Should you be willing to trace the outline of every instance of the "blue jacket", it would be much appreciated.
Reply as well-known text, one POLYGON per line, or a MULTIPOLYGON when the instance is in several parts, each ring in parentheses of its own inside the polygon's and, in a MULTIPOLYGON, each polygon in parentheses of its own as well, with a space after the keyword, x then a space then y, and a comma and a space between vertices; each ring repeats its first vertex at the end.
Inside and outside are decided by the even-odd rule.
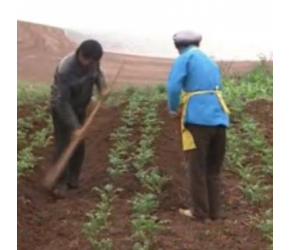
MULTIPOLYGON (((179 108, 181 91, 189 92, 205 90, 214 90, 217 88, 222 91, 222 82, 220 70, 217 64, 203 52, 197 48, 191 47, 183 51, 179 57, 174 62, 169 75, 167 84, 168 96, 168 103, 170 111, 175 111, 179 108)), ((185 123, 212 126, 222 125, 228 127, 229 125, 229 116, 224 111, 216 95, 211 93, 192 96, 188 103, 185 118, 185 123)))

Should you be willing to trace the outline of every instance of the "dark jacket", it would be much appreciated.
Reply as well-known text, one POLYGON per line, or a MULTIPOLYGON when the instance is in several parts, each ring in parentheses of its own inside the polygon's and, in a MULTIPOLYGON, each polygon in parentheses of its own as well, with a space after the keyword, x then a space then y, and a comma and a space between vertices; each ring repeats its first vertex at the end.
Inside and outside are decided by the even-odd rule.
POLYGON ((78 117, 84 113, 92 97, 94 84, 100 90, 102 85, 104 82, 104 77, 99 67, 100 66, 85 68, 78 61, 75 53, 72 53, 63 58, 58 65, 55 72, 54 79, 51 90, 51 107, 54 113, 56 113, 61 121, 70 129, 76 129, 81 125, 78 117))

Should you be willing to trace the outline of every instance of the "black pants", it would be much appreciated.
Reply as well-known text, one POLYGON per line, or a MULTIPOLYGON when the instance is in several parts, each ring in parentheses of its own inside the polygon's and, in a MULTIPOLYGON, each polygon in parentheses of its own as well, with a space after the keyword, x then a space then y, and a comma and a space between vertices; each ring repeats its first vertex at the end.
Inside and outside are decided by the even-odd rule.
POLYGON ((226 142, 226 128, 217 126, 217 127, 194 125, 186 125, 186 128, 190 131, 194 138, 197 149, 185 151, 185 156, 187 163, 187 172, 189 179, 189 187, 192 205, 192 212, 195 217, 199 219, 205 219, 207 218, 216 219, 220 217, 221 203, 221 173, 225 154, 226 142))
MULTIPOLYGON (((81 167, 83 163, 85 155, 85 144, 82 140, 77 147, 69 160, 67 165, 55 184, 55 187, 66 185, 72 186, 77 186, 81 170, 81 167)), ((69 144, 73 131, 71 130, 60 120, 59 115, 52 110, 52 117, 54 129, 54 137, 55 145, 53 157, 53 164, 55 164, 59 158, 63 153, 69 144)), ((77 115, 79 120, 82 125, 85 118, 85 112, 77 115)))

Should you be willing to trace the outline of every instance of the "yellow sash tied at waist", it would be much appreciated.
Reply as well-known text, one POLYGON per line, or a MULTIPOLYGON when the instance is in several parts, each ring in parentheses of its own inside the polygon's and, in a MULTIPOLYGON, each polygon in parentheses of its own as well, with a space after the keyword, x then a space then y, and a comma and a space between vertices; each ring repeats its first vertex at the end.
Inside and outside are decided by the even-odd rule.
POLYGON ((193 96, 197 95, 213 93, 216 95, 225 113, 230 114, 229 108, 227 106, 222 94, 222 91, 216 90, 212 90, 210 91, 206 91, 186 92, 182 91, 181 96, 182 113, 181 114, 181 127, 182 143, 183 151, 192 150, 190 149, 195 149, 196 147, 193 136, 191 134, 185 127, 184 124, 187 107, 189 99, 193 96))

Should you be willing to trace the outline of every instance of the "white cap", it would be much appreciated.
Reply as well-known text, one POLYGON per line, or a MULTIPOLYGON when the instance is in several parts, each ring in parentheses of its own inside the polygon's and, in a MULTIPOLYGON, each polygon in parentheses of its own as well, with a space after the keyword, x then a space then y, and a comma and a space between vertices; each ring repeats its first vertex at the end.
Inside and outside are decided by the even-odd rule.
POLYGON ((190 30, 182 30, 184 31, 180 31, 174 34, 173 37, 174 42, 199 42, 203 39, 202 38, 201 34, 198 33, 190 30))

